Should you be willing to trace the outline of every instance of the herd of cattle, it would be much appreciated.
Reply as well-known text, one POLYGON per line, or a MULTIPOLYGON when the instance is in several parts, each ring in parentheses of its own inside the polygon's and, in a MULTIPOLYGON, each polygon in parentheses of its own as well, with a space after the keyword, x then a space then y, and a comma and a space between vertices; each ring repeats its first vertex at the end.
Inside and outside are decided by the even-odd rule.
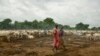
MULTIPOLYGON (((0 41, 11 42, 13 42, 19 40, 31 39, 35 38, 48 37, 52 37, 53 35, 52 34, 52 30, 11 30, 5 31, 7 30, 1 30, 0 33, 0 41)), ((65 30, 64 33, 65 31, 64 36, 77 36, 76 38, 80 38, 88 40, 96 40, 94 41, 99 40, 100 40, 100 31, 84 31, 70 30, 65 30)), ((73 38, 74 38, 75 37, 73 37, 73 38)))
POLYGON ((11 42, 13 42, 17 40, 21 40, 30 39, 43 37, 50 36, 52 36, 52 33, 50 31, 38 30, 14 30, 16 31, 12 30, 6 31, 7 30, 3 31, 5 30, 1 31, 0 32, 0 41, 11 42))

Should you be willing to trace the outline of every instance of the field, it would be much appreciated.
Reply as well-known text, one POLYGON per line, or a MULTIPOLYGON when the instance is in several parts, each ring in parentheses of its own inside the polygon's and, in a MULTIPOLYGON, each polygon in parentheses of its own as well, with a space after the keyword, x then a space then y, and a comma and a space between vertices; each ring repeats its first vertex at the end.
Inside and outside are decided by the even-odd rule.
MULTIPOLYGON (((6 36, 6 32, 4 31, 5 32, 4 35, 3 36, 0 36, 0 56, 100 56, 100 41, 99 39, 95 39, 95 37, 93 36, 87 38, 83 37, 82 39, 81 35, 69 34, 68 36, 68 34, 64 36, 64 40, 66 48, 65 50, 59 49, 57 53, 53 52, 52 47, 53 49, 53 43, 52 45, 53 41, 53 37, 52 36, 48 36, 36 37, 28 39, 20 39, 12 41, 11 40, 9 41, 3 41, 2 39, 4 36, 5 34, 6 36)), ((11 31, 6 31, 9 32, 11 31)), ((0 32, 2 32, 1 30, 0 32)))

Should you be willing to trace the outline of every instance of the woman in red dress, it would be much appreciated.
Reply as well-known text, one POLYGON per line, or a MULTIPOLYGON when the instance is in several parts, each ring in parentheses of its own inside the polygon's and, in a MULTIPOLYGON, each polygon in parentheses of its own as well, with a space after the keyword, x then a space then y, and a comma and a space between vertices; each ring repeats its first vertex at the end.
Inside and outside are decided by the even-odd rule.
POLYGON ((59 34, 58 25, 55 25, 55 27, 53 31, 53 37, 54 43, 53 41, 54 49, 56 49, 57 50, 59 46, 59 34))

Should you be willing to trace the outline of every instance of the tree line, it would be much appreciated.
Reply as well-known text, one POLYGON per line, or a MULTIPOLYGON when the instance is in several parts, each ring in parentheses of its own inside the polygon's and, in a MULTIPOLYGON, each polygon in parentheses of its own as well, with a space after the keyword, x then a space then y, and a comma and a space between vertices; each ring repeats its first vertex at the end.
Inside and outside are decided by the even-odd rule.
POLYGON ((22 22, 16 21, 13 23, 12 24, 12 20, 9 18, 5 19, 4 20, 0 22, 0 29, 5 29, 9 30, 13 29, 17 30, 15 29, 52 29, 56 23, 59 27, 62 27, 63 26, 65 30, 66 29, 70 29, 83 30, 100 30, 100 27, 94 27, 90 29, 89 26, 89 24, 85 24, 81 22, 75 25, 77 26, 73 27, 68 26, 70 25, 62 25, 57 23, 51 18, 47 18, 42 21, 35 20, 31 21, 28 21, 26 20, 22 22))

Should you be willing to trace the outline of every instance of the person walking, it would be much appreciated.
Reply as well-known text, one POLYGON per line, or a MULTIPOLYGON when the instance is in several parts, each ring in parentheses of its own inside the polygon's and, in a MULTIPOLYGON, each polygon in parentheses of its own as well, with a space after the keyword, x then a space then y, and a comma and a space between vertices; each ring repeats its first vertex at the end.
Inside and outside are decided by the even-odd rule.
POLYGON ((58 25, 55 25, 54 29, 53 30, 53 43, 54 47, 53 48, 54 52, 58 52, 57 51, 59 47, 59 40, 60 42, 59 38, 59 34, 58 25))
POLYGON ((60 49, 61 47, 64 51, 65 49, 64 39, 63 35, 64 37, 64 31, 62 26, 59 32, 60 44, 60 49))

